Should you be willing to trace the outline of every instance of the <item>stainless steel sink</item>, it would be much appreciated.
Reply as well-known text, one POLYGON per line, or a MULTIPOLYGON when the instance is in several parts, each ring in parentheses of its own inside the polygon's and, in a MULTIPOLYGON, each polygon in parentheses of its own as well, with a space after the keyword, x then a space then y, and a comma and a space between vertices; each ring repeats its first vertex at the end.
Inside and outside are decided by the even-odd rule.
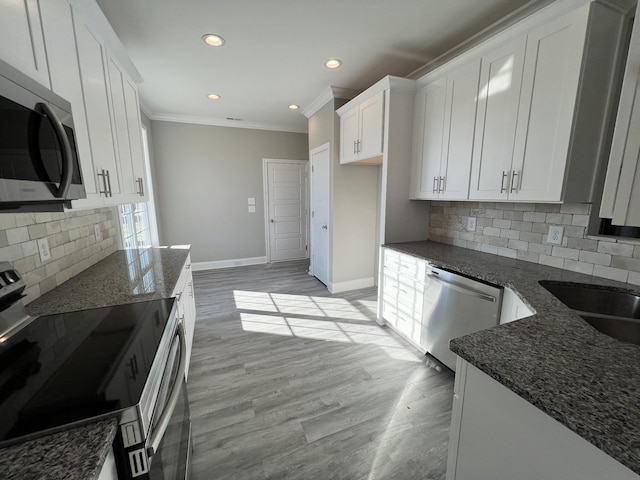
POLYGON ((640 345, 640 296, 631 293, 605 287, 587 284, 576 284, 551 281, 539 281, 541 285, 598 330, 618 340, 640 345))

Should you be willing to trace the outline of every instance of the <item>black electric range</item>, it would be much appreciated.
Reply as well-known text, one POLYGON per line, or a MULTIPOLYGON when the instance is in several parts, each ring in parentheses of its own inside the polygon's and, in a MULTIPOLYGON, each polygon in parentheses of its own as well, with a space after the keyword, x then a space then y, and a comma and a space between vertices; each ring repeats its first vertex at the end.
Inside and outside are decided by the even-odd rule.
POLYGON ((22 437, 46 433, 62 426, 104 418, 138 403, 171 312, 174 299, 163 299, 38 317, 0 345, 0 445, 22 437))

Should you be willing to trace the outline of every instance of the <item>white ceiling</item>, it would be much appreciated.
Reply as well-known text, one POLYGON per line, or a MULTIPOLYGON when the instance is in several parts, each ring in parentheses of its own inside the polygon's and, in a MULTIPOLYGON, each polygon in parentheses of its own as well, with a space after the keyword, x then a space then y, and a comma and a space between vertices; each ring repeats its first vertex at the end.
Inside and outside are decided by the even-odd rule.
POLYGON ((363 90, 386 75, 406 76, 464 40, 526 4, 528 0, 172 0, 97 0, 143 78, 140 88, 142 105, 152 118, 303 132, 307 132, 307 120, 301 112, 330 86, 363 90), (217 33, 226 39, 226 45, 219 48, 208 47, 201 38, 204 33, 217 33), (338 70, 325 69, 324 60, 337 57, 344 62, 338 70), (222 98, 212 102, 206 96, 216 92, 222 98), (300 110, 292 111, 287 108, 292 102, 301 106, 300 110), (226 119, 239 117, 243 122, 226 119))

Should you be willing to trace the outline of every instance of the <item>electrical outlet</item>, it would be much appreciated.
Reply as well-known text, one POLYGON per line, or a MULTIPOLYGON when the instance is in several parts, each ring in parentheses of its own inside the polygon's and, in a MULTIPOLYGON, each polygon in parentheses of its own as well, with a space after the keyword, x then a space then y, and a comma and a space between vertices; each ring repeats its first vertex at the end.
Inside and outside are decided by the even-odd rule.
POLYGON ((467 222, 466 230, 468 231, 472 231, 472 232, 476 230, 476 217, 468 217, 467 222))
POLYGON ((102 240, 102 233, 99 225, 97 224, 95 225, 94 226, 94 232, 96 241, 98 241, 98 242, 102 240))
POLYGON ((51 259, 51 252, 49 246, 47 237, 45 237, 37 240, 38 247, 41 261, 43 262, 47 261, 51 259))
POLYGON ((558 226, 553 226, 553 225, 549 227, 549 231, 547 241, 547 243, 559 245, 562 244, 563 235, 564 227, 558 226))
POLYGON ((248 212, 250 213, 254 213, 256 212, 256 208, 255 205, 249 205, 248 208, 248 212))

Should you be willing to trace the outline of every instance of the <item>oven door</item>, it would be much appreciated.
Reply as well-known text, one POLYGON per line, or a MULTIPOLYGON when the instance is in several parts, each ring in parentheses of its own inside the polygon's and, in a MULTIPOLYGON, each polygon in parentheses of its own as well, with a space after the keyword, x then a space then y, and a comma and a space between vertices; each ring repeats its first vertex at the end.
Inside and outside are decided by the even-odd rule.
POLYGON ((149 480, 185 480, 189 478, 190 466, 191 434, 191 424, 185 377, 186 362, 188 361, 183 325, 180 323, 172 345, 157 401, 151 428, 146 444, 146 450, 149 457, 149 480))

